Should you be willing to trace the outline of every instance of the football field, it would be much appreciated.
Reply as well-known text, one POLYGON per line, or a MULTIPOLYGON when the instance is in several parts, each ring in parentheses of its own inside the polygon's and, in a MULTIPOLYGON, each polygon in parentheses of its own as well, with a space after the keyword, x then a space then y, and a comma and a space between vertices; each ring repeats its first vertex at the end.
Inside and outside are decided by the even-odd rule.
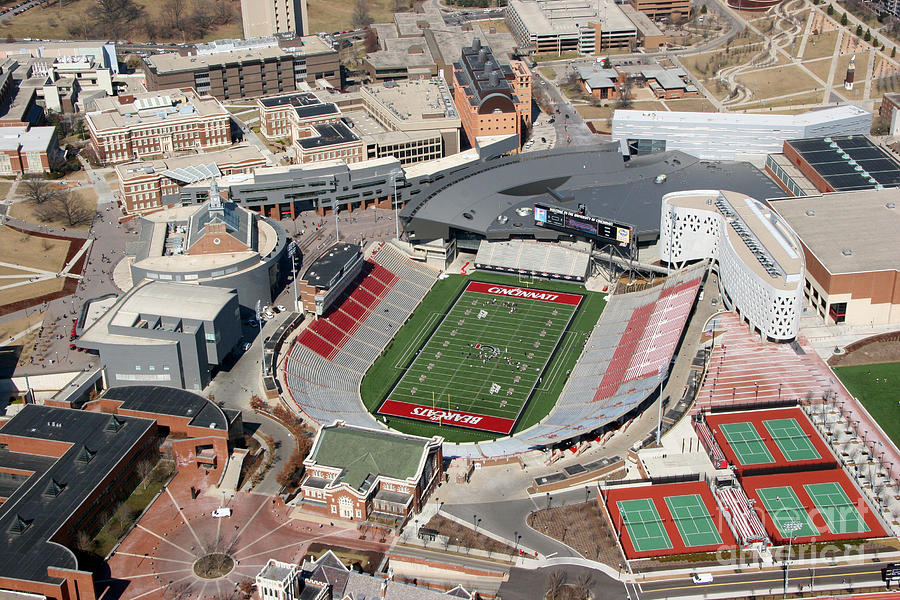
POLYGON ((420 342, 411 344, 395 365, 404 372, 378 410, 380 414, 503 434, 511 432, 581 303, 582 295, 471 281, 446 313, 431 315, 420 342), (430 336, 426 333, 439 321, 430 336))

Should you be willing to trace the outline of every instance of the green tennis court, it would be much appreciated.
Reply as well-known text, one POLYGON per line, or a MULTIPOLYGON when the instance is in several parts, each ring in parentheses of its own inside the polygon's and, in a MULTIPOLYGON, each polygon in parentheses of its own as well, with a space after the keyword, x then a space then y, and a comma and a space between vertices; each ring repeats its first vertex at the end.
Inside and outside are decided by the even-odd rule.
POLYGON ((802 461, 819 459, 821 456, 814 446, 808 435, 802 428, 795 418, 785 418, 787 419, 765 420, 764 424, 770 435, 787 461, 802 461))
POLYGON ((800 524, 800 528, 793 532, 794 537, 818 536, 819 532, 812 522, 808 513, 791 487, 785 486, 781 487, 763 488, 755 490, 762 501, 767 512, 771 516, 783 540, 792 537, 792 532, 785 526, 789 523, 795 522, 800 524))
POLYGON ((739 422, 737 423, 722 423, 719 427, 727 442, 735 453, 739 462, 744 466, 771 463, 776 462, 751 422, 739 422))
POLYGON ((677 496, 669 496, 665 498, 666 503, 685 546, 689 547, 696 546, 719 545, 722 541, 714 522, 705 505, 700 495, 696 494, 677 496))
POLYGON ((626 527, 635 551, 640 552, 655 550, 672 549, 672 544, 652 499, 644 498, 640 499, 622 500, 616 502, 623 523, 626 527))
POLYGON ((864 519, 838 482, 829 482, 827 483, 808 484, 803 486, 810 497, 832 533, 837 534, 854 533, 870 531, 864 519))

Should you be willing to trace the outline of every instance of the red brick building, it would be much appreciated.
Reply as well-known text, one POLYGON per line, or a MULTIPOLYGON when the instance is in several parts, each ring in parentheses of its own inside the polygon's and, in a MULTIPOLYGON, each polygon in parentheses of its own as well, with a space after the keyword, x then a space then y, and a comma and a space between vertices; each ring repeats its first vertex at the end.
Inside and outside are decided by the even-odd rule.
POLYGON ((218 100, 210 96, 200 96, 193 88, 182 88, 96 99, 96 110, 87 113, 86 118, 92 144, 100 161, 105 164, 121 162, 171 154, 175 152, 204 150, 223 147, 231 144, 230 115, 218 100))
POLYGON ((307 472, 301 484, 304 506, 336 518, 353 521, 376 520, 399 528, 412 516, 418 513, 442 477, 442 438, 438 436, 428 439, 393 432, 346 425, 338 421, 321 429, 304 464, 307 472))
POLYGON ((501 67, 489 48, 482 45, 479 38, 474 38, 472 46, 463 48, 460 60, 453 64, 453 87, 454 99, 464 131, 473 147, 476 137, 514 134, 521 136, 523 124, 527 126, 531 121, 531 78, 524 65, 514 64, 514 68, 507 66, 501 67))
POLYGON ((60 166, 64 159, 64 153, 59 147, 55 127, 38 127, 16 126, 14 127, 0 127, 0 175, 33 174, 49 172, 60 166))
POLYGON ((0 589, 39 595, 55 600, 94 600, 96 596, 92 574, 82 566, 73 550, 80 534, 94 535, 105 524, 105 515, 133 491, 140 479, 136 471, 139 464, 156 456, 159 442, 155 420, 27 404, 13 419, 0 423, 0 528, 0 589))

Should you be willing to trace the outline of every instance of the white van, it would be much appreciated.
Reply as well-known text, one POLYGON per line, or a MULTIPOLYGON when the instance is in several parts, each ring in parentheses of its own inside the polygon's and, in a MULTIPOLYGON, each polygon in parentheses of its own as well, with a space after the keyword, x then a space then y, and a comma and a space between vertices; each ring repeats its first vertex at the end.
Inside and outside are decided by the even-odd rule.
POLYGON ((220 518, 231 517, 232 513, 232 508, 216 508, 211 513, 212 517, 216 518, 220 518))
POLYGON ((693 583, 698 584, 705 584, 710 583, 714 580, 712 574, 708 573, 694 573, 692 576, 693 583))

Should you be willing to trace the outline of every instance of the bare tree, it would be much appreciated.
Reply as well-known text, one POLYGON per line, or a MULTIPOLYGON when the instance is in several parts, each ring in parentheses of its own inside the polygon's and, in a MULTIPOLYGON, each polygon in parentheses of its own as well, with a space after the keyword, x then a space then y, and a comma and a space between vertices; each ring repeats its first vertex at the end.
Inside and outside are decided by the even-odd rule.
POLYGON ((352 17, 352 23, 355 28, 365 27, 372 24, 374 21, 370 14, 369 7, 367 0, 357 0, 354 9, 352 17))
POLYGON ((134 0, 95 0, 95 20, 96 30, 105 32, 105 37, 116 41, 127 37, 127 35, 145 16, 145 9, 134 0))
POLYGON ((166 21, 167 25, 174 30, 184 34, 187 14, 187 0, 165 0, 162 4, 161 11, 163 17, 166 21))
POLYGON ((92 220, 94 212, 83 198, 68 191, 61 192, 54 198, 42 206, 41 217, 48 221, 58 220, 63 222, 70 226, 75 226, 88 223, 92 220))
POLYGON ((44 179, 36 177, 30 177, 23 180, 22 186, 25 198, 36 205, 42 205, 58 198, 61 192, 48 181, 44 179))
POLYGON ((372 53, 378 51, 380 48, 378 41, 378 37, 376 31, 373 29, 369 29, 364 38, 363 44, 365 49, 366 53, 372 53))
POLYGON ((546 589, 544 597, 547 600, 560 600, 562 592, 566 579, 565 572, 558 570, 553 570, 548 573, 546 580, 546 589))
POLYGON ((141 480, 141 489, 145 488, 147 484, 147 478, 153 470, 153 464, 148 460, 141 460, 136 467, 136 472, 138 476, 141 480))
POLYGON ((93 548, 93 541, 91 537, 84 531, 79 531, 76 537, 75 545, 78 550, 84 552, 90 552, 93 548))
POLYGON ((633 93, 632 89, 633 85, 630 79, 626 77, 619 87, 619 97, 616 104, 617 108, 627 108, 631 105, 633 98, 633 93))
POLYGON ((577 577, 574 589, 576 594, 580 600, 590 600, 592 596, 593 577, 590 572, 584 572, 577 577))

